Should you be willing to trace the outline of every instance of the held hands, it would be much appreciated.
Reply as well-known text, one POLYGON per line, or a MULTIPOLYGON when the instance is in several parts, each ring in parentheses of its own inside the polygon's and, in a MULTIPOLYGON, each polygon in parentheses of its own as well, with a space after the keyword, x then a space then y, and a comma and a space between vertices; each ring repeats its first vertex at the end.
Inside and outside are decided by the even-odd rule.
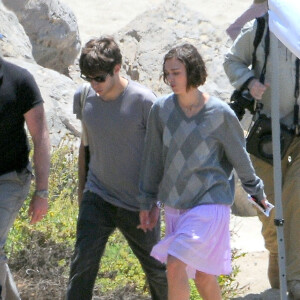
POLYGON ((137 226, 138 229, 142 229, 144 232, 148 232, 146 231, 149 230, 151 231, 155 226, 158 220, 160 212, 159 213, 159 209, 155 204, 150 211, 144 210, 140 211, 140 215, 139 213, 140 219, 140 225, 137 226))
POLYGON ((46 198, 42 198, 36 195, 33 195, 32 199, 29 206, 28 215, 31 218, 30 223, 30 224, 34 224, 42 220, 47 213, 48 209, 48 199, 46 198))
POLYGON ((248 88, 250 93, 255 99, 260 100, 261 100, 263 95, 266 90, 270 85, 267 83, 263 84, 257 79, 252 79, 248 85, 248 88))

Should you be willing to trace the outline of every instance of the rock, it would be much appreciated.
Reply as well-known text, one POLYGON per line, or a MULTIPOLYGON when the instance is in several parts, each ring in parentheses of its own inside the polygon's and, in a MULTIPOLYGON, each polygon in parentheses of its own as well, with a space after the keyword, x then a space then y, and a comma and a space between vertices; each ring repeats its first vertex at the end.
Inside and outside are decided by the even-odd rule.
POLYGON ((25 30, 31 42, 33 55, 37 63, 45 67, 53 69, 64 74, 68 74, 68 67, 73 63, 79 52, 81 44, 79 36, 78 28, 75 16, 68 6, 56 0, 27 0, 23 1, 17 0, 3 0, 4 5, 8 8, 14 11, 25 30))
POLYGON ((76 118, 72 111, 73 95, 77 88, 77 85, 70 78, 55 71, 44 68, 34 63, 30 63, 14 58, 7 58, 8 61, 26 69, 33 75, 41 91, 42 96, 45 102, 44 105, 46 113, 47 121, 50 133, 51 143, 54 146, 58 145, 61 140, 65 135, 70 133, 77 137, 80 136, 81 127, 80 122, 76 118))
POLYGON ((240 297, 234 298, 231 300, 279 300, 281 299, 280 290, 276 289, 269 289, 259 294, 249 294, 243 297, 240 297))
POLYGON ((162 63, 164 55, 174 46, 187 42, 196 46, 203 57, 206 63, 209 75, 205 87, 202 89, 224 100, 229 98, 231 88, 222 66, 223 60, 223 53, 225 53, 225 45, 228 39, 221 31, 216 29, 211 23, 198 13, 191 11, 183 4, 176 0, 170 0, 159 6, 140 15, 119 32, 114 35, 119 42, 124 58, 123 68, 125 73, 132 78, 151 88, 158 95, 169 93, 171 90, 163 81, 161 77, 162 71, 162 63))
POLYGON ((2 36, 0 39, 0 55, 4 57, 11 57, 22 58, 29 61, 34 61, 32 54, 32 49, 30 41, 23 28, 20 24, 15 14, 7 10, 0 1, 0 33, 2 36))

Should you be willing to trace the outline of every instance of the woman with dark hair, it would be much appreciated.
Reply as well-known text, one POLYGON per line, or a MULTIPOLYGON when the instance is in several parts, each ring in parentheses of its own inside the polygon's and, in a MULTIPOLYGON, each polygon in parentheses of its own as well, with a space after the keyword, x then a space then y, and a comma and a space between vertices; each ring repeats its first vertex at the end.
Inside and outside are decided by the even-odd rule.
POLYGON ((151 230, 157 220, 149 211, 157 200, 164 204, 166 220, 166 237, 152 249, 151 255, 167 264, 168 300, 188 300, 190 295, 188 278, 193 278, 200 295, 206 300, 221 300, 221 292, 216 276, 231 273, 230 231, 229 233, 230 207, 233 203, 234 191, 231 178, 233 166, 241 179, 244 189, 266 208, 262 180, 256 176, 245 147, 243 131, 234 113, 226 103, 199 90, 199 86, 204 84, 207 76, 206 68, 201 56, 195 47, 188 43, 170 50, 165 56, 163 64, 163 79, 171 88, 174 93, 164 96, 153 104, 149 115, 140 181, 140 228, 145 231, 151 230))

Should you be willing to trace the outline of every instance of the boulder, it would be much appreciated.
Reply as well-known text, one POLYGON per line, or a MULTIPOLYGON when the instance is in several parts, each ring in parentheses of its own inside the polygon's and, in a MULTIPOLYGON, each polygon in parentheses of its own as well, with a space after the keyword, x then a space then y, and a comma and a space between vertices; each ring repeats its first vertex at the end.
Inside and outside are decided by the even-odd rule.
POLYGON ((28 36, 31 42, 33 56, 37 63, 45 67, 53 69, 64 74, 68 74, 68 67, 73 63, 79 52, 81 45, 78 28, 75 16, 68 6, 56 0, 3 0, 3 4, 9 9, 14 11, 28 36))
POLYGON ((81 126, 79 119, 78 121, 72 111, 73 95, 77 88, 77 84, 73 82, 70 78, 55 71, 42 67, 35 63, 29 63, 23 60, 12 58, 7 58, 8 61, 28 70, 34 77, 40 89, 43 98, 47 121, 50 133, 51 145, 53 146, 57 146, 65 135, 70 133, 76 137, 80 137, 81 126))
POLYGON ((172 0, 142 14, 137 17, 119 32, 114 35, 119 42, 124 58, 123 68, 125 73, 133 79, 137 80, 149 87, 158 95, 169 93, 171 90, 163 81, 161 77, 162 73, 162 63, 164 55, 174 46, 188 42, 197 47, 206 63, 208 71, 208 77, 206 85, 201 89, 224 100, 229 98, 231 88, 222 66, 223 60, 223 55, 226 51, 225 45, 228 39, 221 30, 217 30, 211 23, 198 13, 190 10, 181 2, 176 0, 172 0))
POLYGON ((0 40, 0 55, 4 57, 13 57, 23 59, 30 61, 34 61, 32 54, 32 49, 30 41, 23 28, 19 23, 18 19, 14 13, 7 10, 0 1, 0 35, 1 33, 0 40))

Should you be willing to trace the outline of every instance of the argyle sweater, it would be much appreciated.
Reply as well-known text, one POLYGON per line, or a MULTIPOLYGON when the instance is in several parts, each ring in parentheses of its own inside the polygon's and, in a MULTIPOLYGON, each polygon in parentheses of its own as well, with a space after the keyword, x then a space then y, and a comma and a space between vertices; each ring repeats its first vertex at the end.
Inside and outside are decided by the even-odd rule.
POLYGON ((205 204, 219 204, 232 205, 234 197, 234 181, 232 177, 232 171, 234 167, 246 192, 262 200, 265 196, 263 189, 263 182, 256 175, 248 154, 245 148, 245 141, 242 128, 234 113, 227 104, 217 98, 211 97, 201 110, 191 118, 186 117, 179 105, 175 93, 163 97, 154 103, 150 112, 147 128, 145 146, 140 177, 140 193, 139 200, 141 209, 149 209, 153 203, 158 200, 169 206, 179 209, 186 209, 205 204))

